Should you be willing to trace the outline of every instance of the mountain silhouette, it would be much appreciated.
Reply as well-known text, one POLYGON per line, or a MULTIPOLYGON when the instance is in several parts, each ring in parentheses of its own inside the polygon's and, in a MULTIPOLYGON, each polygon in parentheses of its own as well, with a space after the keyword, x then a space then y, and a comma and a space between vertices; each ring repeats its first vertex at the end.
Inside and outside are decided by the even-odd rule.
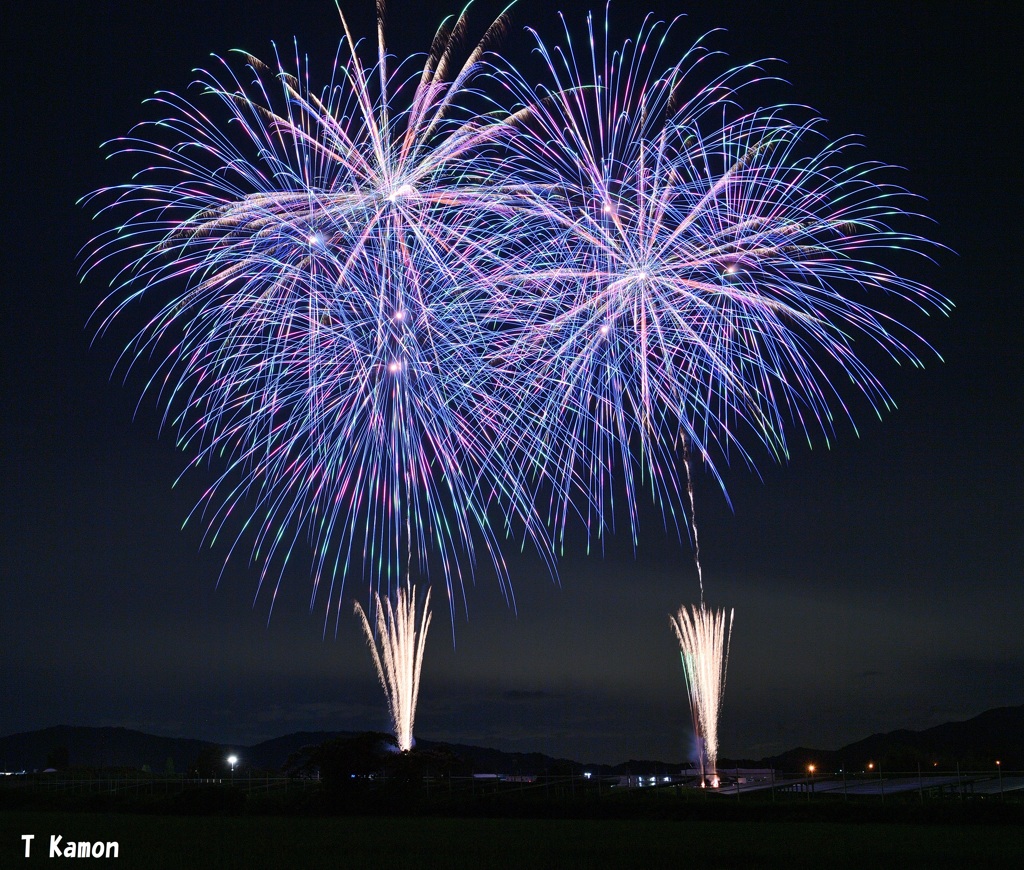
MULTIPOLYGON (((213 760, 227 771, 227 754, 237 754, 241 771, 280 772, 293 756, 330 740, 355 737, 355 732, 296 732, 246 747, 193 739, 165 737, 119 727, 58 726, 0 737, 0 766, 7 771, 40 771, 52 766, 147 769, 155 773, 188 773, 200 759, 213 760)), ((900 730, 877 734, 835 750, 796 748, 769 758, 737 760, 722 758, 718 767, 772 767, 781 771, 804 771, 809 763, 822 772, 866 769, 869 763, 884 770, 951 769, 959 764, 962 769, 988 770, 999 760, 1003 770, 1024 770, 1024 705, 992 709, 966 721, 947 723, 921 731, 900 730)), ((474 772, 514 775, 564 774, 586 770, 607 774, 621 774, 677 771, 688 766, 684 761, 632 760, 615 765, 584 764, 574 760, 553 758, 539 753, 512 753, 486 747, 443 743, 422 739, 416 742, 419 749, 445 748, 466 762, 474 772)))

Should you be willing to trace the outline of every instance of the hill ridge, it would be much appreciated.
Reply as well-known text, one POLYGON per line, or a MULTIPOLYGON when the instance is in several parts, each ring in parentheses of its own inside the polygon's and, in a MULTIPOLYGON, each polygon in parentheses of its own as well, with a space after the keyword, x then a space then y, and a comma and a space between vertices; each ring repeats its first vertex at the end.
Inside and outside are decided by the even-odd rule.
MULTIPOLYGON (((279 771, 291 755, 303 749, 329 740, 355 737, 356 731, 297 731, 248 746, 199 739, 161 736, 121 726, 54 726, 0 737, 0 763, 6 771, 40 770, 53 766, 149 768, 154 773, 187 771, 202 753, 210 755, 234 750, 248 767, 279 771)), ((993 708, 969 719, 941 724, 919 731, 903 729, 877 733, 835 750, 799 747, 761 759, 720 759, 720 767, 773 767, 780 770, 802 770, 811 762, 823 769, 860 769, 871 763, 891 770, 938 766, 948 768, 958 764, 986 769, 1000 759, 1003 769, 1024 769, 1024 705, 993 708)), ((686 768, 684 760, 633 759, 614 765, 585 763, 535 752, 511 752, 483 746, 422 739, 416 744, 423 749, 446 747, 469 762, 475 770, 497 773, 542 773, 553 769, 584 768, 611 773, 628 773, 686 768)))

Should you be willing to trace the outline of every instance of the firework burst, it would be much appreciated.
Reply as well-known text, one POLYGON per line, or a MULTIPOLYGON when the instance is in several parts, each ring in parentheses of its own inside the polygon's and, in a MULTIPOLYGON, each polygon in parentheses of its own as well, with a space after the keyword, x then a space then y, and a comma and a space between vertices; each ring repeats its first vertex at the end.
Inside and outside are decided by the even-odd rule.
POLYGON ((538 87, 486 48, 506 25, 500 17, 458 65, 466 13, 443 23, 421 65, 393 62, 380 23, 375 45, 356 43, 346 25, 329 83, 318 89, 302 56, 267 65, 244 53, 200 75, 196 100, 165 92, 154 99, 164 115, 115 143, 115 150, 149 162, 129 183, 86 198, 125 220, 90 246, 84 271, 115 263, 113 290, 96 314, 101 334, 137 310, 146 318, 123 354, 123 368, 147 370, 146 387, 194 464, 214 467, 214 480, 193 512, 211 542, 227 535, 229 555, 246 545, 274 593, 297 548, 313 552, 312 601, 339 602, 345 577, 360 572, 374 590, 441 570, 450 605, 482 555, 510 594, 502 549, 511 533, 534 545, 550 567, 576 516, 590 538, 612 530, 619 496, 636 544, 639 499, 646 489, 669 525, 694 531, 688 456, 699 457, 714 476, 733 455, 753 464, 756 450, 784 460, 794 438, 832 437, 839 419, 850 415, 838 385, 848 382, 880 413, 892 403, 861 352, 868 346, 915 365, 926 344, 882 310, 881 299, 945 312, 945 298, 876 262, 882 248, 925 253, 927 242, 899 228, 910 214, 908 193, 886 181, 888 167, 851 159, 855 141, 825 139, 822 121, 793 106, 741 109, 741 99, 764 76, 761 63, 714 70, 721 57, 701 39, 676 60, 667 53, 677 25, 647 18, 636 37, 619 47, 588 17, 587 50, 535 41, 548 72, 538 87))
POLYGON ((852 159, 856 140, 825 138, 823 121, 800 107, 779 105, 743 110, 745 94, 765 77, 766 61, 713 71, 721 58, 700 39, 676 61, 666 53, 675 22, 646 18, 636 38, 614 47, 607 12, 603 29, 588 16, 585 49, 577 54, 567 25, 563 44, 550 46, 534 34, 548 77, 538 88, 511 69, 502 81, 525 107, 511 144, 523 198, 529 202, 532 246, 501 264, 497 308, 510 394, 522 393, 524 464, 532 468, 538 491, 549 493, 548 521, 562 542, 568 521, 577 514, 588 536, 615 529, 615 494, 623 495, 634 545, 638 539, 638 498, 646 488, 668 524, 689 532, 701 585, 701 605, 671 619, 680 645, 702 766, 713 778, 732 615, 705 609, 695 518, 690 456, 699 456, 721 486, 718 463, 735 455, 751 466, 756 447, 778 461, 787 458, 792 439, 833 438, 838 418, 853 420, 839 385, 849 383, 879 414, 893 403, 865 359, 868 347, 917 366, 926 343, 883 311, 881 299, 929 311, 948 311, 949 302, 928 287, 894 273, 876 260, 882 250, 928 251, 927 241, 900 228, 912 215, 909 194, 888 182, 889 166, 852 159))
POLYGON ((949 305, 939 294, 874 262, 873 253, 894 247, 923 252, 924 239, 889 227, 907 217, 908 194, 884 181, 886 166, 848 160, 854 141, 824 139, 821 119, 791 120, 801 109, 777 106, 745 112, 739 107, 742 92, 762 79, 761 64, 747 64, 706 76, 717 58, 700 40, 676 62, 662 62, 673 26, 648 17, 636 38, 615 49, 588 17, 588 53, 575 55, 567 26, 565 44, 550 47, 536 37, 550 80, 538 89, 511 71, 503 81, 528 110, 513 141, 523 196, 530 201, 534 244, 520 260, 505 260, 500 276, 508 295, 499 301, 510 383, 527 396, 525 415, 534 425, 526 454, 553 493, 551 516, 560 535, 574 511, 598 534, 613 524, 613 483, 622 480, 634 543, 637 535, 636 496, 646 487, 678 530, 687 506, 683 457, 690 448, 717 477, 716 462, 735 453, 752 464, 751 441, 784 460, 794 432, 810 440, 816 431, 831 439, 837 415, 850 416, 834 383, 849 381, 879 412, 892 404, 888 394, 855 350, 871 342, 893 358, 918 364, 923 342, 869 302, 871 295, 943 312, 949 305))
POLYGON ((167 114, 114 144, 118 153, 143 154, 151 164, 130 183, 92 195, 108 202, 102 210, 129 210, 127 221, 93 243, 86 272, 107 259, 125 260, 99 313, 101 334, 131 309, 154 301, 156 310, 124 352, 126 367, 158 362, 146 386, 166 408, 165 420, 197 465, 210 464, 220 472, 196 508, 211 542, 224 531, 251 542, 263 584, 277 565, 275 588, 302 537, 313 552, 315 582, 310 607, 326 580, 328 608, 352 568, 381 586, 440 566, 451 597, 482 546, 503 584, 508 579, 498 544, 519 519, 535 538, 533 514, 514 469, 495 452, 502 408, 493 401, 480 321, 492 263, 513 213, 489 151, 509 120, 490 111, 474 84, 485 72, 484 47, 505 26, 499 18, 459 68, 452 61, 467 28, 464 14, 443 24, 421 69, 391 62, 379 27, 375 64, 365 65, 346 23, 330 84, 316 91, 303 58, 268 66, 249 55, 199 79, 199 101, 164 92, 154 99, 167 114))

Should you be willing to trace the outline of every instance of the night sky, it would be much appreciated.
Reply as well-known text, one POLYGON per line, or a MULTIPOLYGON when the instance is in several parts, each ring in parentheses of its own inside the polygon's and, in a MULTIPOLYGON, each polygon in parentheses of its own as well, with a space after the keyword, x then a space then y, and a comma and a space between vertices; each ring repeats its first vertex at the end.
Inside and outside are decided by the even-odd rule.
MULTIPOLYGON (((812 106, 829 120, 830 135, 864 134, 864 155, 907 168, 899 180, 923 198, 934 227, 917 226, 953 252, 936 249, 935 264, 899 256, 886 262, 939 289, 957 304, 950 318, 896 312, 942 353, 922 371, 878 361, 877 371, 900 407, 880 421, 855 402, 859 435, 847 424, 831 449, 795 444, 789 464, 725 470, 732 510, 709 475, 697 475, 697 517, 709 605, 736 607, 736 617, 720 735, 723 755, 759 757, 799 745, 833 748, 881 730, 923 728, 1024 701, 1021 323, 1022 155, 1018 133, 1021 29, 988 4, 724 2, 652 6, 662 14, 690 12, 676 34, 680 49, 712 26, 727 30, 714 41, 737 62, 774 56, 791 85, 777 96, 812 106)), ((3 510, 0 588, 0 735, 57 725, 113 725, 243 745, 298 730, 387 730, 386 708, 350 604, 364 587, 351 583, 339 631, 323 634, 323 603, 310 613, 307 565, 291 564, 268 625, 269 598, 254 599, 258 572, 239 557, 219 576, 227 548, 201 549, 201 525, 181 525, 209 477, 202 469, 171 486, 186 462, 149 399, 136 409, 139 383, 110 377, 120 345, 116 338, 92 343, 86 321, 106 285, 77 279, 77 251, 98 229, 75 200, 99 186, 124 181, 125 165, 104 159, 99 146, 153 113, 140 103, 157 89, 182 90, 211 54, 239 47, 269 59, 272 41, 298 43, 326 77, 341 31, 332 2, 42 2, 0 10, 5 46, 3 138, 3 510)), ((508 609, 490 570, 481 569, 454 626, 439 599, 428 645, 416 732, 421 737, 608 762, 689 755, 689 714, 669 613, 699 597, 691 551, 646 511, 636 556, 625 535, 589 558, 575 544, 562 562, 558 588, 535 560, 509 558, 518 612, 508 609)), ((425 49, 447 6, 402 0, 391 4, 389 34, 396 54, 425 49)), ((559 7, 582 29, 582 10, 533 0, 520 5, 502 53, 527 58, 526 22, 556 42, 559 7)), ((614 43, 636 33, 642 8, 613 8, 614 43)), ((343 4, 356 33, 374 36, 371 1, 343 4)), ((478 34, 501 7, 481 1, 478 34)))

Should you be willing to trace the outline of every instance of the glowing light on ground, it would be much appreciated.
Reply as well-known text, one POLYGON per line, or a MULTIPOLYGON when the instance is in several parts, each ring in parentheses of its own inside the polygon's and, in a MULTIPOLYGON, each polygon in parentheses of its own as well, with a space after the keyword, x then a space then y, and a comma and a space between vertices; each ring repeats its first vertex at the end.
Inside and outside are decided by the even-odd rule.
POLYGON ((375 592, 376 632, 372 627, 360 603, 355 603, 355 612, 360 619, 380 682, 385 691, 394 734, 401 751, 409 751, 414 745, 413 732, 425 643, 431 619, 429 588, 426 593, 420 624, 416 623, 416 592, 415 586, 399 590, 394 608, 389 597, 382 600, 375 592))

